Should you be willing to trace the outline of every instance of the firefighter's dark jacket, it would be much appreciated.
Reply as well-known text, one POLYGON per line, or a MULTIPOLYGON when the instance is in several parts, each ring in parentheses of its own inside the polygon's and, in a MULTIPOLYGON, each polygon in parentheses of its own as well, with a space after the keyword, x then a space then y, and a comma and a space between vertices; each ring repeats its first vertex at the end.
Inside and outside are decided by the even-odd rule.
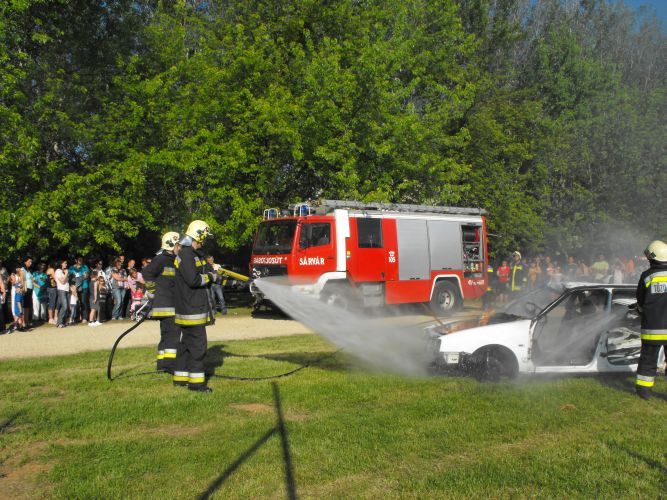
POLYGON ((642 317, 641 330, 641 342, 653 344, 667 345, 667 264, 660 264, 651 260, 651 266, 648 270, 644 271, 640 277, 637 290, 637 304, 642 317))
POLYGON ((204 267, 206 263, 202 255, 190 246, 183 245, 175 261, 176 270, 175 277, 175 323, 184 326, 192 326, 212 324, 211 309, 209 301, 207 288, 210 282, 209 276, 207 275, 204 267))
POLYGON ((511 265, 510 280, 511 291, 520 291, 527 283, 527 268, 522 261, 517 262, 513 262, 511 265))
POLYGON ((163 250, 155 256, 149 265, 142 269, 142 275, 145 281, 147 290, 154 293, 153 305, 150 315, 154 318, 173 317, 175 313, 174 301, 175 273, 174 261, 176 257, 171 253, 163 250))

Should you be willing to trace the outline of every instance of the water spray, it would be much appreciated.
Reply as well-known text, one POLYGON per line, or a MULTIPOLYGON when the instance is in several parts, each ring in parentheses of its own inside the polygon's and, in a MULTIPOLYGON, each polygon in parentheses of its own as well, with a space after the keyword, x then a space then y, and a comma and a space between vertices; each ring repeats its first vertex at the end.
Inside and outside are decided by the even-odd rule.
POLYGON ((382 320, 374 320, 336 306, 327 304, 314 297, 304 295, 269 278, 260 278, 254 282, 265 296, 292 318, 302 323, 340 348, 352 354, 368 365, 382 371, 389 371, 406 375, 421 376, 428 376, 427 341, 422 329, 415 326, 394 326, 382 320))

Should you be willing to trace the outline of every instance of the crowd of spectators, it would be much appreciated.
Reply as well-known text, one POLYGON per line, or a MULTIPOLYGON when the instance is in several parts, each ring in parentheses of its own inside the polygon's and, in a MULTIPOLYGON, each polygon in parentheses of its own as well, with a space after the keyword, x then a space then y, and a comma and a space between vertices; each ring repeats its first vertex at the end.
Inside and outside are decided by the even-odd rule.
MULTIPOLYGON (((151 262, 151 258, 143 258, 139 266, 134 258, 126 260, 124 255, 115 256, 105 268, 103 259, 95 259, 88 262, 79 254, 71 263, 66 259, 35 264, 32 258, 26 257, 18 265, 7 268, 0 261, 0 333, 27 330, 38 324, 49 323, 60 328, 81 323, 94 327, 110 320, 114 321, 132 317, 145 301, 146 287, 140 270, 151 262)), ((642 270, 643 257, 616 257, 609 259, 602 253, 594 259, 544 255, 523 259, 518 251, 511 258, 499 259, 489 277, 490 287, 494 292, 492 300, 505 302, 513 290, 512 285, 516 281, 522 292, 547 286, 556 287, 566 282, 636 283, 642 270), (516 267, 520 265, 520 273, 515 272, 516 267)), ((218 286, 210 290, 212 304, 224 314, 226 309, 222 287, 218 286)), ((209 254, 206 265, 213 271, 220 267, 209 254)))
POLYGON ((506 301, 509 293, 514 291, 513 284, 522 292, 545 287, 558 287, 565 282, 586 282, 620 284, 625 283, 636 284, 646 263, 644 257, 636 257, 620 256, 609 259, 605 254, 600 254, 591 259, 577 258, 573 256, 560 256, 540 255, 523 259, 519 252, 514 252, 511 258, 499 259, 497 266, 490 266, 495 270, 490 276, 490 287, 495 291, 496 299, 502 302, 506 301))
MULTIPOLYGON (((35 263, 31 257, 25 257, 19 265, 5 267, 0 261, 0 334, 29 330, 35 326, 46 323, 62 328, 77 324, 86 324, 91 327, 98 326, 107 321, 116 321, 126 318, 134 319, 134 315, 146 301, 146 288, 141 269, 150 264, 152 258, 142 258, 140 264, 134 259, 126 259, 124 255, 115 256, 106 266, 103 259, 85 260, 83 256, 79 255, 71 262, 66 259, 35 263)), ((227 313, 221 288, 210 293, 212 301, 222 313, 227 313)), ((219 267, 213 260, 213 256, 208 256, 209 265, 219 267)))

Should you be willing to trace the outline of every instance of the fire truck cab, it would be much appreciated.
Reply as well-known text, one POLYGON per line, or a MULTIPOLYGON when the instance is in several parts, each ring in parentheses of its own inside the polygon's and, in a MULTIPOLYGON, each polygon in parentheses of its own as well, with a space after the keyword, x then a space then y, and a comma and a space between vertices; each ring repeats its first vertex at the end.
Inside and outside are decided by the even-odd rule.
MULTIPOLYGON (((461 308, 464 299, 479 298, 487 289, 487 252, 485 211, 478 208, 445 207, 424 205, 369 203, 335 200, 322 200, 316 203, 304 203, 291 206, 289 210, 267 209, 254 241, 250 265, 252 278, 280 277, 301 292, 315 295, 326 301, 344 306, 361 305, 368 307, 390 304, 429 302, 438 313, 445 313, 461 308)), ((259 304, 264 298, 258 288, 251 283, 251 291, 259 304)))

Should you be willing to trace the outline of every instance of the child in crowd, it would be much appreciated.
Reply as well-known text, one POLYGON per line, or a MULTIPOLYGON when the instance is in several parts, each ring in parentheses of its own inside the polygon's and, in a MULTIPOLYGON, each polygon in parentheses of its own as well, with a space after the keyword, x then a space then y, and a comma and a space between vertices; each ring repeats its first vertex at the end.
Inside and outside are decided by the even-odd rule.
POLYGON ((89 287, 90 291, 90 310, 88 326, 93 327, 98 326, 102 323, 99 322, 100 307, 99 298, 99 282, 98 280, 99 276, 98 271, 93 270, 91 274, 91 282, 89 287))
POLYGON ((508 264, 508 260, 502 260, 502 263, 497 270, 497 277, 498 299, 500 304, 506 303, 508 298, 508 290, 509 278, 511 270, 508 264))
POLYGON ((97 282, 97 298, 99 306, 98 310, 97 323, 100 324, 106 319, 106 308, 108 291, 107 282, 103 271, 98 273, 97 282))
POLYGON ((24 326, 23 317, 24 313, 23 304, 23 289, 19 275, 12 273, 10 278, 11 288, 11 306, 14 323, 12 330, 15 331, 23 331, 23 324, 24 326))
POLYGON ((144 296, 144 291, 145 287, 144 283, 136 282, 131 294, 132 302, 130 308, 130 317, 134 317, 135 312, 141 307, 144 296))
POLYGON ((70 315, 69 324, 72 325, 76 323, 77 316, 78 312, 78 303, 77 286, 74 284, 70 284, 70 315))

